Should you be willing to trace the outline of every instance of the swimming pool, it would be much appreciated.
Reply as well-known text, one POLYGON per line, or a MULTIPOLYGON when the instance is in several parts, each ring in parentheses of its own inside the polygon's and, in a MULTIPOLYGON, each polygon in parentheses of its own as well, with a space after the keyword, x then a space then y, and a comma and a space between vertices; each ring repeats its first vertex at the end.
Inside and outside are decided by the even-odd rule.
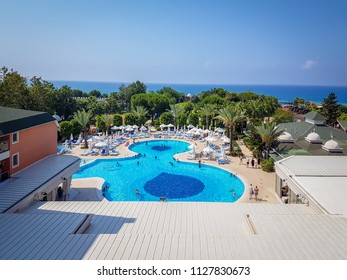
POLYGON ((110 188, 105 194, 106 198, 111 201, 158 201, 160 197, 166 197, 168 201, 193 201, 216 202, 233 202, 239 199, 242 195, 244 191, 244 186, 241 180, 237 177, 231 176, 230 172, 224 170, 219 168, 202 164, 200 168, 197 162, 192 163, 184 162, 176 162, 173 158, 173 154, 188 151, 189 143, 180 141, 166 140, 153 140, 134 144, 130 146, 131 150, 140 154, 141 156, 123 159, 98 159, 91 163, 81 167, 80 171, 74 174, 73 178, 103 177, 110 188), (139 191, 139 196, 134 192, 137 188, 139 191))

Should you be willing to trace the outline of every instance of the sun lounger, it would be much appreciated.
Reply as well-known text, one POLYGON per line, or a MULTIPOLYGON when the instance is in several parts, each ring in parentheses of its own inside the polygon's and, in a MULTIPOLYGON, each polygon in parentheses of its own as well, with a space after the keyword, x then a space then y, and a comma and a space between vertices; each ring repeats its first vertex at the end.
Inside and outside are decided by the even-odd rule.
POLYGON ((104 148, 101 153, 102 156, 105 156, 109 154, 104 148))
POLYGON ((85 151, 81 154, 79 155, 83 156, 86 156, 90 154, 91 153, 87 150, 83 150, 85 151))
POLYGON ((222 158, 218 158, 217 161, 218 164, 225 164, 229 163, 229 160, 226 158, 220 157, 222 158))
POLYGON ((92 151, 90 154, 90 155, 95 156, 99 155, 99 152, 95 151, 92 151))
POLYGON ((111 150, 109 153, 109 155, 114 156, 115 156, 119 155, 119 151, 115 150, 111 150))
POLYGON ((187 158, 187 159, 192 160, 194 160, 196 157, 196 155, 192 153, 188 153, 187 158))

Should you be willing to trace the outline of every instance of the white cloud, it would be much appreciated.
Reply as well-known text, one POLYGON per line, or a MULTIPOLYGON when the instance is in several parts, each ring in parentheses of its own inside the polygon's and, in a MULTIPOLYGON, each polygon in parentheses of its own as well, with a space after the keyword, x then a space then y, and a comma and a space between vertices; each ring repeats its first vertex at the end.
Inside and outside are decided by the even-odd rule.
POLYGON ((317 62, 313 60, 306 60, 305 62, 301 67, 302 69, 309 70, 316 66, 317 64, 317 62))

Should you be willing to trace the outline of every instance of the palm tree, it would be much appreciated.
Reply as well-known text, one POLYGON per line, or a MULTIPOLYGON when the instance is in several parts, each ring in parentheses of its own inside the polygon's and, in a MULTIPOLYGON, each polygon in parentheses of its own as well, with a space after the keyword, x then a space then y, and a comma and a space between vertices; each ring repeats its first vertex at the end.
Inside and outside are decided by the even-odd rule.
POLYGON ((104 114, 101 116, 104 123, 105 123, 106 131, 110 130, 109 129, 113 124, 114 119, 112 115, 108 114, 104 114))
POLYGON ((199 110, 202 116, 205 116, 206 120, 206 124, 207 128, 209 128, 210 122, 210 118, 212 115, 213 117, 215 113, 215 109, 213 105, 209 104, 204 104, 204 106, 199 109, 201 110, 199 110))
POLYGON ((174 120, 174 125, 176 129, 176 121, 179 115, 183 113, 183 107, 179 105, 175 104, 170 104, 170 110, 168 110, 171 114, 172 115, 174 120))
MULTIPOLYGON (((221 120, 228 129, 229 131, 229 138, 232 139, 232 134, 235 128, 235 125, 239 122, 243 121, 245 118, 243 111, 242 111, 237 107, 233 105, 229 105, 228 107, 223 108, 218 111, 219 115, 214 118, 221 120)), ((230 141, 230 153, 232 150, 232 141, 230 141)))
POLYGON ((262 139, 262 140, 265 144, 266 149, 267 153, 267 158, 269 157, 269 153, 272 146, 277 139, 281 134, 284 131, 276 126, 276 123, 272 122, 273 123, 262 123, 262 126, 256 127, 257 132, 259 133, 262 139))
POLYGON ((74 113, 74 119, 81 125, 84 139, 85 141, 85 148, 88 148, 87 135, 88 137, 88 128, 87 126, 90 119, 92 115, 92 113, 88 111, 87 113, 83 108, 83 111, 80 111, 80 110, 74 113))
POLYGON ((148 114, 148 110, 145 107, 141 106, 136 106, 135 109, 132 110, 132 114, 136 117, 138 123, 136 124, 140 126, 142 123, 143 125, 144 120, 148 114))

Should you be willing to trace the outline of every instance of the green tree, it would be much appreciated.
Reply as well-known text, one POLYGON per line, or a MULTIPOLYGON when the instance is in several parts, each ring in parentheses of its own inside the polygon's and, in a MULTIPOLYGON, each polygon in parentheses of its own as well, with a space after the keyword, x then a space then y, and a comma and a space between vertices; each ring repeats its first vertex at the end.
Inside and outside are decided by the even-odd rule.
POLYGON ((113 122, 115 126, 121 126, 123 123, 122 115, 120 114, 116 114, 112 117, 114 117, 113 122))
POLYGON ((165 112, 161 114, 159 118, 160 125, 161 124, 168 124, 173 122, 173 117, 171 113, 169 112, 165 112))
POLYGON ((76 108, 76 102, 73 98, 72 92, 71 88, 65 85, 58 89, 54 91, 52 98, 51 103, 52 108, 54 108, 57 115, 61 116, 65 120, 69 119, 73 114, 76 108))
POLYGON ((199 123, 199 115, 194 109, 188 116, 188 123, 194 126, 197 126, 199 123))
POLYGON ((72 130, 70 134, 69 135, 72 133, 74 135, 79 135, 82 129, 81 125, 78 123, 76 119, 71 119, 70 122, 69 121, 72 130))
POLYGON ((133 109, 137 106, 142 106, 148 111, 149 117, 150 115, 152 122, 156 116, 160 116, 160 114, 164 112, 168 109, 170 108, 169 105, 169 100, 165 95, 153 93, 149 93, 147 94, 137 94, 132 96, 131 99, 131 106, 133 109))
POLYGON ((56 109, 51 106, 51 100, 53 96, 55 90, 53 84, 49 82, 43 80, 39 77, 34 76, 30 81, 28 101, 27 99, 28 107, 31 110, 47 112, 51 114, 55 114, 55 110, 56 109))
POLYGON ((142 106, 136 106, 135 109, 132 110, 132 114, 136 117, 136 123, 139 127, 140 126, 146 122, 147 118, 148 117, 146 117, 148 113, 147 109, 146 109, 142 106))
POLYGON ((171 104, 183 102, 184 98, 184 93, 181 93, 175 90, 170 87, 164 87, 156 92, 159 94, 163 94, 162 95, 166 96, 171 104))
POLYGON ((101 95, 100 91, 96 90, 93 90, 89 92, 89 96, 93 96, 97 98, 100 98, 101 96, 101 95))
POLYGON ((273 116, 274 119, 276 123, 287 123, 292 122, 294 121, 293 112, 288 110, 285 110, 278 108, 275 112, 273 116))
POLYGON ((143 83, 139 81, 135 81, 137 82, 132 83, 125 87, 124 85, 121 85, 119 89, 122 94, 123 92, 125 100, 126 108, 127 111, 130 111, 130 101, 132 96, 136 94, 139 94, 146 93, 147 89, 146 85, 143 83))
POLYGON ((105 125, 106 132, 107 131, 109 131, 109 129, 112 125, 113 127, 113 120, 114 120, 112 115, 108 114, 104 114, 101 116, 105 125))
POLYGON ((297 106, 304 105, 305 104, 305 100, 302 98, 295 97, 293 101, 294 105, 297 106))
POLYGON ((217 95, 211 95, 207 97, 202 99, 198 104, 197 106, 200 107, 204 106, 204 104, 207 104, 214 105, 216 109, 222 108, 221 107, 226 105, 226 101, 224 99, 217 95))
POLYGON ((214 106, 210 104, 204 104, 199 110, 200 114, 204 117, 205 117, 205 122, 207 129, 210 125, 210 119, 214 117, 215 111, 216 113, 214 106))
POLYGON ((96 116, 95 117, 95 122, 96 128, 100 131, 105 131, 106 129, 105 121, 104 120, 102 116, 103 115, 98 115, 96 116))
POLYGON ((247 102, 252 100, 256 100, 260 97, 257 94, 250 91, 245 91, 247 92, 243 92, 239 94, 238 95, 239 100, 243 102, 247 102))
POLYGON ((136 123, 136 119, 137 120, 135 115, 131 113, 128 113, 124 114, 124 119, 125 125, 134 125, 136 123))
POLYGON ((326 117, 327 118, 327 122, 328 124, 333 126, 336 122, 340 114, 338 102, 337 98, 335 94, 336 93, 330 93, 327 98, 325 98, 323 99, 322 108, 322 115, 326 117))
POLYGON ((88 124, 92 115, 91 112, 87 112, 83 110, 84 111, 78 111, 74 113, 74 119, 81 125, 84 139, 85 143, 85 148, 88 148, 87 135, 88 137, 88 124))
POLYGON ((3 67, 2 70, 3 75, 2 80, 0 84, 0 105, 2 106, 15 108, 22 109, 30 109, 28 102, 29 91, 27 87, 27 78, 23 77, 17 72, 12 70, 9 72, 7 68, 3 67))
POLYGON ((170 104, 170 109, 169 111, 171 114, 172 115, 175 128, 177 127, 176 125, 176 121, 179 116, 183 113, 183 107, 178 104, 170 104))
MULTIPOLYGON (((217 119, 223 122, 224 124, 228 129, 229 135, 230 140, 234 137, 232 137, 236 124, 244 120, 245 118, 244 114, 239 108, 234 105, 230 105, 227 107, 223 108, 218 111, 218 116, 214 117, 217 119)), ((230 151, 232 151, 232 141, 230 141, 230 151)))
POLYGON ((269 158, 270 150, 272 146, 277 140, 277 139, 281 134, 283 131, 284 130, 280 129, 277 127, 275 122, 271 122, 273 123, 262 123, 262 126, 255 127, 265 145, 266 151, 266 158, 269 158))
POLYGON ((67 138, 71 135, 72 131, 72 127, 70 122, 68 121, 61 121, 59 124, 59 132, 61 137, 63 138, 67 138))

